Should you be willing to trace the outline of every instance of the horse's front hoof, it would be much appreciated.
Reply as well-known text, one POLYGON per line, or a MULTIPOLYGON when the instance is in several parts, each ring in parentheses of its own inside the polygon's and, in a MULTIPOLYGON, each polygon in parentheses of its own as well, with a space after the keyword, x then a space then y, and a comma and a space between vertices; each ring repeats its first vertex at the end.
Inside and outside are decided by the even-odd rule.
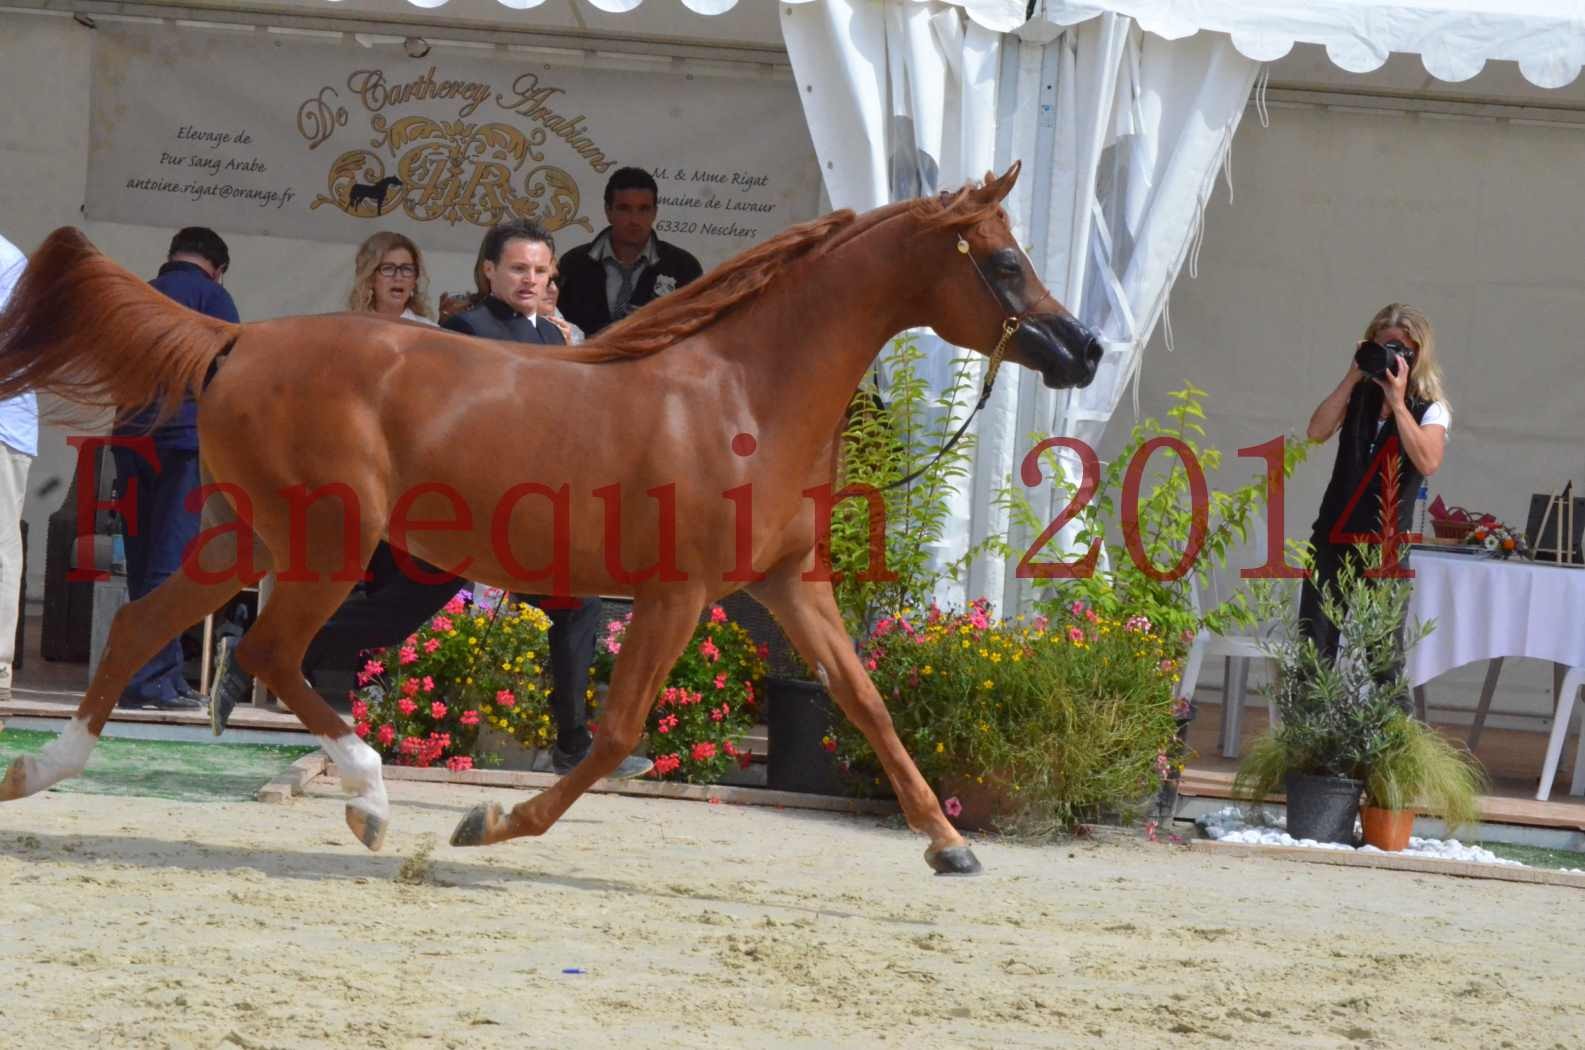
POLYGON ((369 850, 377 852, 382 848, 388 825, 386 818, 354 803, 347 803, 345 810, 346 823, 355 835, 369 850))
POLYGON ((504 837, 505 814, 498 802, 476 804, 461 820, 451 836, 450 845, 457 847, 470 847, 488 845, 504 837))
POLYGON ((972 850, 967 846, 951 846, 939 850, 927 849, 925 853, 926 860, 937 875, 956 876, 970 876, 982 873, 983 869, 972 850))
POLYGON ((27 777, 24 762, 24 757, 17 757, 10 765, 3 779, 0 779, 0 802, 9 801, 24 797, 28 794, 26 790, 27 777))

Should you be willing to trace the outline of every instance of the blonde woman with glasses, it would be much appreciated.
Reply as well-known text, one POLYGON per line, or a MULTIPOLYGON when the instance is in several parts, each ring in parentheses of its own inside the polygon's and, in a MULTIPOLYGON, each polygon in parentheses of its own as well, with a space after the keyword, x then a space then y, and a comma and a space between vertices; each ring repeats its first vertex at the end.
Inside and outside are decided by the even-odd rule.
POLYGON ((386 317, 434 325, 433 314, 428 302, 427 288, 428 282, 421 253, 415 243, 403 234, 382 231, 367 238, 357 251, 355 280, 348 301, 349 308, 356 312, 373 312, 386 317))

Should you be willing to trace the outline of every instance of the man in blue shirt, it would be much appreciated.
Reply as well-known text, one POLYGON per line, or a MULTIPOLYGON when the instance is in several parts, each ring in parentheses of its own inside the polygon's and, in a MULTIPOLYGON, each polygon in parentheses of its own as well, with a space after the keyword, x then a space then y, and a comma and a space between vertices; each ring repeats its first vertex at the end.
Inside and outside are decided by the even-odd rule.
MULTIPOLYGON (((28 472, 37 451, 38 432, 36 395, 29 391, 0 403, 0 700, 10 700, 15 642, 20 605, 23 550, 20 526, 28 472)), ((26 258, 20 250, 0 235, 0 307, 1 311, 26 266, 26 258)))
MULTIPOLYGON (((128 485, 136 485, 135 522, 127 522, 126 549, 129 600, 142 598, 180 568, 184 551, 200 531, 200 515, 186 509, 186 497, 200 486, 196 400, 189 396, 172 419, 152 430, 157 462, 151 462, 129 447, 114 447, 118 493, 124 494, 128 485)), ((201 226, 181 229, 171 241, 168 259, 150 285, 193 311, 231 322, 240 321, 236 306, 221 282, 230 262, 227 244, 212 230, 201 226)), ((119 699, 119 706, 177 710, 202 709, 205 701, 183 678, 183 656, 179 637, 166 645, 135 674, 119 699)), ((116 436, 149 435, 159 413, 155 407, 117 421, 116 436)))

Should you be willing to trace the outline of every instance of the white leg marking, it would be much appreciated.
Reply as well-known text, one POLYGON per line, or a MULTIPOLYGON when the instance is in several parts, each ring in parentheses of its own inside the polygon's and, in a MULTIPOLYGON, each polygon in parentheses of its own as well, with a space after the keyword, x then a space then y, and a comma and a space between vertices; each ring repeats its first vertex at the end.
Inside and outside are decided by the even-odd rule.
POLYGON ((382 764, 378 753, 353 734, 349 733, 339 738, 319 737, 322 748, 335 765, 345 788, 371 812, 383 819, 388 816, 388 801, 382 774, 382 764))
POLYGON ((86 719, 74 716, 55 740, 50 741, 35 755, 23 756, 20 761, 23 772, 22 794, 31 795, 48 788, 59 782, 79 775, 84 769, 98 738, 88 730, 86 719))

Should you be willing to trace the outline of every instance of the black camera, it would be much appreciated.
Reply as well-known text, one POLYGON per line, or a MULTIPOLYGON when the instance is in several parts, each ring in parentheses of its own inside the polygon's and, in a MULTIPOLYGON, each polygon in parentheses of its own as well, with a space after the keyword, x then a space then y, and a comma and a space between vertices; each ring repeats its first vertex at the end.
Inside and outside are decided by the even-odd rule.
POLYGON ((1412 367, 1416 352, 1395 339, 1382 344, 1370 340, 1361 344, 1356 352, 1355 365, 1368 376, 1377 379, 1384 379, 1395 369, 1394 362, 1402 360, 1405 368, 1412 367))

